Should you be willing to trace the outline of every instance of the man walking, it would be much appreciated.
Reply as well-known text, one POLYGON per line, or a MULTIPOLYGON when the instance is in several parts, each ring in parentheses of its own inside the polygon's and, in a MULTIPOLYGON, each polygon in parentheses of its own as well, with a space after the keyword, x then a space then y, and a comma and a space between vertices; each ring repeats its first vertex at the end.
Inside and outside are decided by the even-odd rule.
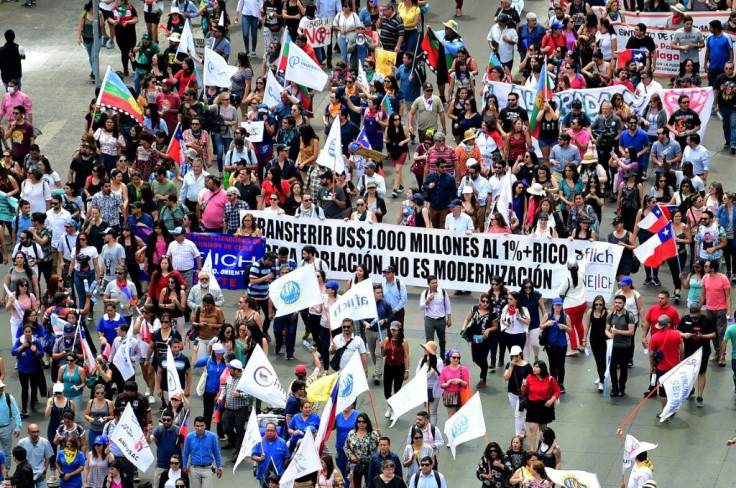
POLYGON ((390 450, 391 442, 389 438, 385 436, 379 438, 378 451, 373 454, 370 459, 368 468, 367 479, 371 480, 382 472, 381 466, 384 461, 394 462, 395 467, 394 475, 400 478, 403 478, 402 471, 402 463, 398 456, 390 450))
POLYGON ((689 309, 690 313, 682 317, 680 324, 677 330, 683 339, 684 343, 684 357, 688 357, 702 347, 702 359, 698 375, 697 394, 696 402, 697 407, 704 407, 703 396, 704 390, 706 383, 706 372, 708 363, 707 359, 711 351, 709 341, 716 339, 716 329, 713 321, 701 313, 700 305, 696 304, 692 304, 689 309))
POLYGON ((269 486, 265 475, 272 462, 277 472, 276 475, 283 473, 287 462, 292 457, 285 440, 277 435, 276 426, 273 422, 269 422, 266 427, 262 442, 256 445, 252 450, 251 459, 258 463, 257 475, 256 476, 260 483, 260 486, 264 488, 269 486))
POLYGON ((403 328, 405 317, 405 309, 408 299, 407 291, 405 286, 395 275, 396 270, 394 266, 390 265, 383 269, 383 282, 382 284, 384 300, 392 307, 393 320, 399 321, 403 328))
POLYGON ((40 436, 40 427, 36 424, 30 424, 28 427, 28 436, 23 438, 18 442, 17 446, 24 448, 27 454, 27 459, 33 470, 33 477, 36 488, 46 488, 47 485, 46 476, 50 463, 54 456, 54 452, 50 442, 46 439, 40 436))
POLYGON ((719 112, 721 116, 724 139, 724 148, 730 148, 731 154, 736 154, 736 75, 734 72, 734 65, 733 61, 729 61, 724 66, 724 72, 716 78, 713 84, 714 94, 714 110, 719 112))
POLYGON ((721 353, 720 348, 727 326, 727 317, 732 315, 732 308, 730 282, 728 278, 723 274, 719 272, 719 268, 718 261, 710 259, 705 261, 704 266, 705 275, 702 280, 702 290, 700 299, 698 304, 701 308, 704 304, 710 319, 714 322, 716 329, 716 336, 713 340, 714 352, 709 359, 711 361, 719 360, 719 366, 724 367, 726 363, 721 353))
POLYGON ((446 338, 445 333, 447 328, 452 326, 452 312, 451 305, 448 293, 444 289, 440 289, 438 285, 438 280, 436 276, 430 275, 427 279, 428 289, 422 292, 419 301, 419 307, 424 313, 424 328, 426 341, 433 341, 436 333, 440 348, 440 357, 445 357, 446 345, 446 338))
MULTIPOLYGON (((447 488, 446 480, 443 474, 436 470, 431 457, 429 456, 425 456, 419 461, 420 471, 414 474, 410 479, 408 485, 411 488, 447 488)), ((492 473, 480 474, 487 480, 493 477, 492 473)))
POLYGON ((173 411, 167 409, 162 412, 161 421, 162 425, 157 426, 148 437, 149 444, 156 443, 157 447, 157 452, 156 465, 154 473, 153 488, 159 488, 159 481, 162 473, 171 469, 177 470, 182 467, 178 464, 182 461, 172 456, 181 454, 180 447, 182 439, 179 433, 179 429, 174 426, 173 420, 174 416, 173 411))
POLYGON ((214 488, 214 484, 213 480, 215 473, 219 480, 222 476, 222 464, 220 450, 216 434, 207 430, 204 417, 198 416, 194 420, 195 431, 187 435, 184 446, 184 451, 182 459, 182 467, 189 467, 190 488, 214 488), (216 466, 216 472, 213 472, 212 467, 213 462, 216 466))
POLYGON ((625 390, 628 373, 628 365, 630 357, 632 339, 635 332, 635 321, 633 315, 624 308, 626 301, 626 297, 622 295, 617 295, 614 299, 614 308, 613 312, 609 314, 606 320, 606 336, 613 340, 613 344, 610 368, 611 381, 612 389, 610 397, 625 396, 625 390), (616 370, 620 367, 620 371, 616 370))
MULTIPOLYGON (((5 391, 6 384, 0 379, 0 443, 7 460, 11 460, 12 450, 12 439, 19 437, 22 423, 20 413, 15 398, 5 391)), ((10 468, 10 461, 7 461, 7 468, 10 468)))
POLYGON ((234 446, 232 458, 233 463, 236 461, 244 435, 245 424, 248 418, 250 411, 251 397, 237 390, 237 386, 242 376, 243 366, 239 360, 235 359, 229 363, 230 375, 226 383, 222 388, 219 398, 219 402, 224 404, 226 407, 222 416, 223 428, 228 440, 228 445, 234 446))
MULTIPOLYGON (((678 332, 672 329, 670 318, 664 315, 658 318, 656 326, 659 332, 653 336, 649 346, 649 357, 651 373, 656 374, 657 382, 666 373, 676 366, 684 358, 684 347, 682 338, 678 332)), ((666 404, 666 392, 663 386, 659 386, 659 393, 662 409, 666 404)))
POLYGON ((197 269, 202 269, 202 261, 201 254, 194 243, 190 240, 186 238, 186 234, 183 228, 177 227, 171 233, 175 240, 169 244, 167 253, 172 257, 172 266, 174 270, 179 271, 187 285, 187 289, 191 289, 193 281, 193 273, 196 260, 197 269))

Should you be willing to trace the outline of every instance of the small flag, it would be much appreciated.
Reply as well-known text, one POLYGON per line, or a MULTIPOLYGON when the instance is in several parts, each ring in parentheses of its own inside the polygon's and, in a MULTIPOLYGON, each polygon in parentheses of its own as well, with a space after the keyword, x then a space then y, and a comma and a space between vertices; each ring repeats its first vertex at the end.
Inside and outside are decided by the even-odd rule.
POLYGON ((639 224, 639 228, 647 231, 651 233, 657 233, 666 227, 669 223, 662 210, 659 206, 655 206, 645 217, 640 220, 639 224))
POLYGON ((118 76, 109 65, 102 83, 98 98, 96 102, 96 106, 110 108, 116 111, 124 113, 135 119, 142 124, 143 122, 143 112, 130 91, 119 76, 118 76))
POLYGON ((385 94, 381 102, 381 107, 386 114, 390 117, 393 113, 393 108, 392 108, 390 99, 387 94, 385 94))
POLYGON ((639 68, 645 64, 647 52, 645 50, 629 49, 617 52, 617 69, 626 67, 631 60, 636 61, 637 65, 639 68))
POLYGON ((529 119, 531 132, 533 137, 538 139, 539 135, 540 126, 537 121, 537 116, 543 109, 544 103, 552 97, 553 93, 551 84, 548 76, 547 63, 547 58, 546 56, 540 73, 536 96, 535 96, 533 109, 529 119))
POLYGON ((366 127, 363 127, 356 140, 357 143, 363 147, 371 150, 371 146, 366 133, 365 128, 366 127))
POLYGON ((653 235, 643 243, 638 246, 634 251, 635 256, 638 258, 642 265, 655 268, 669 259, 677 256, 677 247, 673 229, 671 224, 653 235))
POLYGON ((282 37, 282 47, 280 55, 279 64, 278 69, 285 71, 287 66, 287 60, 289 56, 290 46, 292 42, 291 38, 289 34, 288 29, 284 29, 284 33, 282 37))

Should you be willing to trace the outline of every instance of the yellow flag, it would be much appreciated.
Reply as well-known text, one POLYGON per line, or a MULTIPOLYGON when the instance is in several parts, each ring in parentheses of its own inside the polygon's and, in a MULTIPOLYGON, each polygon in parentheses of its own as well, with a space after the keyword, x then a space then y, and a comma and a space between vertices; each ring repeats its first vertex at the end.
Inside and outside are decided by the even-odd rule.
POLYGON ((329 398, 338 375, 335 373, 330 375, 324 376, 316 380, 306 389, 308 400, 311 402, 326 402, 329 398))
POLYGON ((391 66, 396 63, 396 53, 392 51, 388 51, 378 48, 375 49, 376 63, 376 71, 380 72, 384 77, 388 76, 392 74, 391 66))

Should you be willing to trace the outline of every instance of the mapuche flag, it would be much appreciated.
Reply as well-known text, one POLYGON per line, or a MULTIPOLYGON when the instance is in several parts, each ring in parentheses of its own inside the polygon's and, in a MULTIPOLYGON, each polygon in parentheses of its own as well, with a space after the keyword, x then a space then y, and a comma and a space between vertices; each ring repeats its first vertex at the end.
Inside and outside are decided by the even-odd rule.
POLYGON ((136 120, 141 124, 143 123, 143 112, 130 91, 119 76, 108 66, 105 76, 103 80, 96 104, 97 107, 107 107, 127 114, 136 120))

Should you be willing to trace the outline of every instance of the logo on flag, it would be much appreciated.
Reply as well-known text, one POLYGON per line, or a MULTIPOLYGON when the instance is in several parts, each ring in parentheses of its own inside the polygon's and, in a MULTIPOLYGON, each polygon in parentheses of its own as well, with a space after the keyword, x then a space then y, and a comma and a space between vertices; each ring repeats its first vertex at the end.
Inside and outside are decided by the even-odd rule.
POLYGON ((280 296, 283 301, 288 305, 292 305, 298 301, 301 296, 301 289, 299 285, 296 281, 288 281, 284 286, 281 291, 280 296))
POLYGON ((352 374, 348 374, 340 378, 339 385, 339 397, 348 397, 352 392, 354 383, 352 374))
POLYGON ((268 403, 278 408, 285 408, 287 396, 273 368, 260 345, 256 345, 237 385, 236 389, 242 391, 268 403))
POLYGON ((343 295, 329 308, 330 322, 332 329, 338 328, 344 319, 349 318, 356 320, 370 318, 374 318, 378 316, 373 288, 371 280, 363 280, 359 284, 352 286, 350 290, 343 295))
POLYGON ((308 307, 321 304, 322 300, 314 270, 312 266, 304 266, 294 271, 283 276, 274 281, 270 286, 270 293, 271 299, 276 310, 275 316, 279 317, 308 308, 308 307))
POLYGON ((274 384, 277 380, 275 373, 269 368, 265 366, 262 366, 257 368, 254 374, 254 381, 260 385, 264 387, 268 387, 274 384))

